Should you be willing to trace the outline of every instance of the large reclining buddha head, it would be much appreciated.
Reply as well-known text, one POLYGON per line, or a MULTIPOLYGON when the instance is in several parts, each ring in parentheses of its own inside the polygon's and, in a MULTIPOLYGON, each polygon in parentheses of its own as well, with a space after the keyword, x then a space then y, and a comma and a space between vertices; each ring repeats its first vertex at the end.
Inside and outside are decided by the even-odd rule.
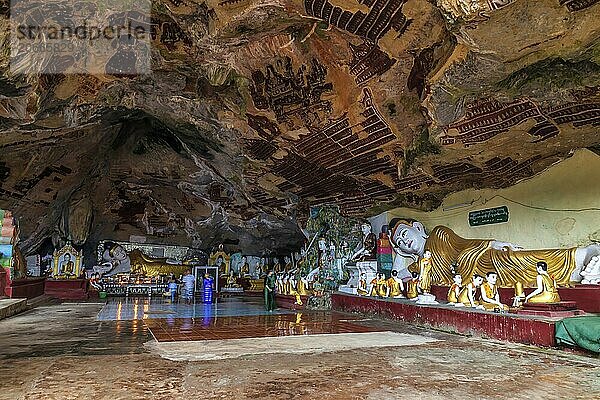
POLYGON ((428 235, 426 234, 424 225, 420 222, 412 219, 400 219, 394 218, 390 223, 391 230, 389 235, 393 246, 397 252, 406 257, 422 257, 425 250, 425 246, 428 235))

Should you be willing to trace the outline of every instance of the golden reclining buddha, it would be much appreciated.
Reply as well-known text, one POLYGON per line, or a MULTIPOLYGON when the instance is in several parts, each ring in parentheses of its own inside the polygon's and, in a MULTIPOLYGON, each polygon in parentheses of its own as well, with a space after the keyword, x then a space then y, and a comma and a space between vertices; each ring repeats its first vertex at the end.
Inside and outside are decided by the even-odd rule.
POLYGON ((144 254, 138 249, 134 249, 129 254, 131 262, 131 273, 149 276, 153 276, 174 274, 176 276, 183 275, 189 267, 187 264, 174 264, 168 263, 166 258, 152 258, 144 254))
POLYGON ((456 262, 458 266, 456 273, 468 278, 476 274, 484 276, 488 272, 497 270, 500 286, 512 287, 518 282, 530 286, 535 285, 537 276, 536 264, 540 261, 545 261, 548 266, 548 273, 553 276, 557 284, 564 285, 582 280, 580 272, 598 260, 600 253, 600 245, 595 244, 585 247, 576 247, 564 249, 549 249, 533 250, 525 249, 508 242, 502 242, 491 239, 466 239, 459 236, 446 226, 436 226, 428 236, 422 223, 409 219, 393 219, 390 224, 392 228, 390 235, 392 247, 397 254, 417 260, 428 250, 432 253, 431 281, 435 284, 451 285, 453 281, 452 263, 456 262))
POLYGON ((167 258, 153 258, 142 253, 139 249, 135 249, 128 253, 120 244, 112 244, 104 250, 103 255, 104 264, 93 268, 95 272, 99 272, 104 275, 113 275, 121 273, 131 273, 149 276, 166 275, 173 274, 177 276, 184 274, 189 267, 186 262, 179 264, 168 263, 167 258))

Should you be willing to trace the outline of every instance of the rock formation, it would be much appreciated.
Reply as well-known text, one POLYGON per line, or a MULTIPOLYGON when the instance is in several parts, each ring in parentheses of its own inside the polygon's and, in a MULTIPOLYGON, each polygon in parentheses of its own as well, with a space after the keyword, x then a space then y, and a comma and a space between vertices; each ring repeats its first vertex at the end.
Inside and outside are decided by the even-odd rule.
MULTIPOLYGON (((152 9, 152 73, 137 76, 11 73, 8 32, 2 33, 0 64, 0 208, 11 209, 19 218, 24 253, 50 239, 94 246, 95 241, 106 238, 126 240, 132 235, 147 235, 150 240, 209 248, 220 242, 250 252, 294 247, 303 241, 297 224, 305 221, 310 206, 335 202, 346 216, 365 216, 400 205, 425 209, 435 208, 446 194, 469 187, 505 187, 536 174, 582 147, 598 149, 600 116, 600 1, 592 0, 272 0, 155 0, 152 9)), ((8 1, 3 1, 3 27, 8 25, 8 1)), ((18 66, 27 71, 26 59, 18 66)))

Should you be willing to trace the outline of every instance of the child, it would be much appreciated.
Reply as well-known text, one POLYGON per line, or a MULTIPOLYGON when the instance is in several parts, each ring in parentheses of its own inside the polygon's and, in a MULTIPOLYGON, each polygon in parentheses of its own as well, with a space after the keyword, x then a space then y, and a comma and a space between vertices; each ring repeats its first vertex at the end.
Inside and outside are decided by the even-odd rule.
POLYGON ((174 278, 169 279, 168 288, 169 289, 171 298, 171 302, 174 302, 176 297, 178 286, 174 278))

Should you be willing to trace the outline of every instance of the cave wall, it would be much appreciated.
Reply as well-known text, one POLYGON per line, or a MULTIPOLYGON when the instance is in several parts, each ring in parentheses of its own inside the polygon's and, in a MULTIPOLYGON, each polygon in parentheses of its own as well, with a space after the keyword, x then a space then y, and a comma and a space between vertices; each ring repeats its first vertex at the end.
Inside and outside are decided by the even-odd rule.
POLYGON ((376 231, 396 217, 412 218, 422 222, 428 231, 438 225, 448 226, 461 236, 467 238, 490 238, 514 243, 531 249, 552 248, 565 248, 588 244, 592 241, 600 241, 600 166, 600 156, 588 150, 579 150, 572 157, 553 166, 543 173, 533 178, 521 182, 509 188, 498 190, 467 190, 452 194, 445 198, 439 208, 430 212, 425 212, 402 208, 393 209, 370 219, 376 231), (505 223, 473 227, 469 226, 468 215, 470 211, 496 207, 508 205, 510 216, 509 221, 505 223), (474 201, 472 205, 445 211, 444 209, 474 201), (534 209, 520 204, 537 207, 542 209, 534 209), (566 211, 568 210, 587 210, 585 211, 566 211))
MULTIPOLYGON (((141 235, 156 243, 175 243, 209 250, 222 241, 228 250, 255 253, 296 251, 304 240, 298 225, 305 224, 311 206, 336 203, 344 216, 363 218, 397 207, 434 211, 449 194, 467 189, 501 189, 538 174, 580 148, 597 148, 600 144, 600 22, 600 2, 593 0, 437 0, 154 0, 152 12, 152 73, 138 76, 50 75, 11 76, 8 39, 0 43, 0 206, 19 215, 25 254, 51 238, 55 245, 70 239, 91 248, 101 239, 128 240, 130 235, 141 235)), ((8 24, 8 7, 2 7, 1 23, 8 24)))

